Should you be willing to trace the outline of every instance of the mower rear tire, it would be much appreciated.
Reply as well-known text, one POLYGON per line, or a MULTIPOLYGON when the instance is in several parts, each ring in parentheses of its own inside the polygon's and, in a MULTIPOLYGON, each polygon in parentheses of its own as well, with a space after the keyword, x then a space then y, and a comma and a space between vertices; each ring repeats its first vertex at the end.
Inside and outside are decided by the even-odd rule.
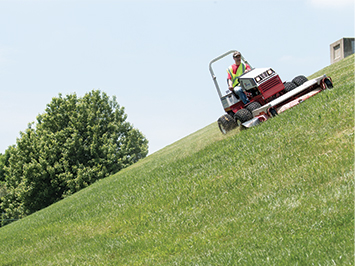
POLYGON ((243 109, 238 110, 234 115, 234 120, 235 120, 237 124, 241 124, 252 119, 253 117, 252 113, 248 110, 243 108, 243 109))
POLYGON ((302 75, 295 77, 292 81, 297 87, 301 85, 307 81, 309 80, 304 76, 302 75))
POLYGON ((238 126, 234 119, 231 115, 227 114, 226 114, 222 116, 217 120, 220 131, 224 134, 228 134, 226 133, 232 130, 238 126))
POLYGON ((296 88, 297 87, 295 83, 291 82, 286 82, 284 85, 285 89, 284 90, 286 93, 296 88))

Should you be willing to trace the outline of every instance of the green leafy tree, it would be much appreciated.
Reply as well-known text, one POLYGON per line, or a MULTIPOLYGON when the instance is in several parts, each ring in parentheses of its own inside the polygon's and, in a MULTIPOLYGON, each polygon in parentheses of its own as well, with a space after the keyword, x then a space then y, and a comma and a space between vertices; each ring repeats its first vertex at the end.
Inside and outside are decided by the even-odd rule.
POLYGON ((4 155, 0 153, 0 182, 5 181, 5 169, 4 171, 5 163, 5 155, 4 155))
MULTIPOLYGON (((4 211, 1 206, 5 196, 7 195, 7 188, 5 180, 5 172, 6 174, 5 167, 7 167, 9 164, 9 159, 12 151, 14 147, 12 146, 10 146, 5 152, 5 154, 1 154, 0 152, 0 213, 2 219, 3 215, 2 215, 4 211)), ((1 225, 5 224, 4 223, 2 220, 1 225)))
POLYGON ((2 207, 6 212, 8 217, 16 218, 25 216, 43 208, 79 190, 88 186, 97 180, 108 176, 136 162, 148 154, 148 140, 126 120, 127 116, 124 112, 124 108, 119 106, 115 97, 111 98, 98 90, 94 90, 79 99, 76 94, 67 95, 64 99, 60 93, 59 97, 53 98, 43 114, 38 115, 36 124, 30 124, 25 132, 21 132, 17 144, 11 153, 9 160, 9 166, 5 167, 6 173, 6 184, 8 188, 8 193, 2 203, 2 207))
MULTIPOLYGON (((6 194, 5 183, 5 169, 4 171, 5 163, 5 155, 4 155, 0 153, 0 218, 2 218, 3 209, 1 207, 2 199, 5 195, 6 194)), ((2 223, 3 222, 1 222, 0 227, 2 223)))
POLYGON ((11 152, 14 147, 15 146, 10 146, 5 152, 5 154, 1 154, 0 152, 0 182, 5 181, 5 167, 8 166, 9 162, 9 157, 10 159, 11 152))

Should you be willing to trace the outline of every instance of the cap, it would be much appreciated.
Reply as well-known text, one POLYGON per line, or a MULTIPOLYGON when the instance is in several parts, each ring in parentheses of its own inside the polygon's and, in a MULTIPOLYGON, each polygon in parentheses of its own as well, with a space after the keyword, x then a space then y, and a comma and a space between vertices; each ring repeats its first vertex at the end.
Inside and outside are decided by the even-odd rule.
POLYGON ((237 51, 233 53, 233 58, 238 57, 236 56, 241 56, 241 53, 237 51))

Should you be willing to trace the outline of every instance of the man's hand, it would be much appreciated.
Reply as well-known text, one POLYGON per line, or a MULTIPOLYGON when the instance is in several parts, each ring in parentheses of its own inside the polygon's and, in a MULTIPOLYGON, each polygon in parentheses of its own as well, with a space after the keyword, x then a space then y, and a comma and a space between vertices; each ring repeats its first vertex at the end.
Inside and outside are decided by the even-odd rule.
POLYGON ((233 91, 234 87, 233 89, 233 86, 229 86, 229 90, 232 91, 233 91))

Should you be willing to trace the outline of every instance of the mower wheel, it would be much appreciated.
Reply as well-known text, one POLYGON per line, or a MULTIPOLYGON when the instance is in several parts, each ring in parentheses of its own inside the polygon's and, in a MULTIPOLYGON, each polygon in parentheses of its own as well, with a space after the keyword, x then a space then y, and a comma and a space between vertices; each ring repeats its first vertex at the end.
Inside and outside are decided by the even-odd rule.
POLYGON ((226 114, 222 116, 217 120, 220 131, 224 134, 225 134, 229 131, 237 127, 237 124, 232 116, 228 114, 226 114))
POLYGON ((321 85, 323 89, 332 89, 334 87, 330 77, 326 77, 326 78, 322 80, 321 85))
POLYGON ((304 76, 302 75, 295 77, 292 81, 297 87, 301 85, 307 81, 309 80, 304 76))
POLYGON ((234 115, 234 119, 238 125, 239 123, 241 124, 252 119, 253 117, 252 113, 248 110, 243 108, 243 109, 238 110, 234 115))
POLYGON ((284 90, 286 93, 296 88, 297 87, 295 83, 291 82, 286 82, 284 85, 285 89, 284 90))
POLYGON ((261 104, 258 102, 253 102, 251 103, 247 106, 246 107, 247 110, 252 113, 252 111, 257 109, 261 107, 261 104))

